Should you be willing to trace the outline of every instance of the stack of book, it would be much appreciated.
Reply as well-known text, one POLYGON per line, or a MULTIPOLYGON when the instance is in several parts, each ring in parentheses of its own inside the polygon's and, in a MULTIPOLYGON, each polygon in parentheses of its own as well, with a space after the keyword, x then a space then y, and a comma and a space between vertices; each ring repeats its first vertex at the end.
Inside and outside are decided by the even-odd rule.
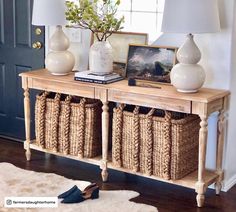
POLYGON ((75 75, 74 79, 77 81, 87 82, 103 84, 106 84, 122 80, 123 79, 124 79, 123 77, 116 73, 108 73, 110 74, 104 73, 95 73, 91 71, 83 71, 79 72, 76 72, 75 75))

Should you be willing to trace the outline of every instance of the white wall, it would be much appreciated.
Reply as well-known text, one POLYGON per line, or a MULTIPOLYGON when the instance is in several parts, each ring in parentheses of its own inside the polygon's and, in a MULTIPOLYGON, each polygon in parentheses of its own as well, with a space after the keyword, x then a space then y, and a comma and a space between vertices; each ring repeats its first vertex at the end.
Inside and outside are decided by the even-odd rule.
POLYGON ((236 124, 236 109, 235 111, 236 105, 236 4, 235 2, 234 9, 234 15, 233 30, 232 39, 231 60, 231 75, 230 88, 231 92, 230 105, 228 123, 227 143, 226 146, 225 167, 226 171, 227 170, 225 178, 226 178, 225 188, 227 189, 234 185, 236 181, 236 141, 235 143, 236 137, 236 132, 235 128, 236 124))
MULTIPOLYGON (((224 89, 231 89, 231 98, 230 109, 228 115, 228 127, 226 139, 224 159, 225 177, 225 190, 229 189, 236 181, 236 166, 234 163, 236 160, 236 142, 234 141, 236 137, 236 131, 233 126, 236 126, 236 110, 233 108, 236 108, 236 60, 233 59, 236 58, 236 21, 232 22, 236 17, 234 17, 234 8, 236 4, 234 0, 219 0, 219 5, 221 25, 221 32, 212 34, 195 35, 195 40, 202 53, 202 60, 200 61, 201 65, 205 68, 207 77, 204 86, 205 87, 224 89), (234 27, 234 33, 233 30, 233 25, 234 27)), ((81 42, 77 43, 72 43, 70 50, 73 52, 77 59, 77 63, 75 69, 84 70, 87 68, 88 58, 88 53, 90 42, 90 33, 87 31, 82 31, 81 36, 81 42)), ((207 167, 211 168, 215 168, 216 130, 216 122, 217 114, 213 114, 210 118, 208 127, 209 131, 207 153, 207 167)), ((185 36, 183 35, 167 34, 162 34, 155 42, 156 45, 180 46, 184 42, 185 36)), ((50 35, 52 30, 50 29, 50 35)))

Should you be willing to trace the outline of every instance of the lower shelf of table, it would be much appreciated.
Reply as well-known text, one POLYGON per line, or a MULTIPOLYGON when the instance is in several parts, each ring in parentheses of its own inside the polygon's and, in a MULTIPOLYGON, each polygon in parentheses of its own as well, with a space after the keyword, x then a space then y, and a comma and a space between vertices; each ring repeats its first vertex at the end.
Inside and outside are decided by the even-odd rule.
MULTIPOLYGON (((131 171, 133 170, 127 170, 129 169, 115 167, 112 163, 108 163, 108 168, 116 170, 123 172, 129 173, 134 175, 141 176, 152 179, 172 184, 178 185, 189 188, 195 189, 195 185, 197 181, 198 176, 198 172, 197 170, 191 173, 180 179, 176 180, 166 180, 153 175, 150 176, 142 173, 131 171)), ((204 181, 206 186, 208 186, 214 183, 218 177, 218 174, 214 173, 216 172, 211 170, 206 170, 204 176, 204 181)))
MULTIPOLYGON (((195 185, 197 181, 198 172, 196 171, 193 172, 182 178, 178 180, 166 180, 162 178, 157 177, 153 175, 150 176, 142 173, 132 171, 132 170, 117 167, 112 164, 111 159, 111 154, 109 154, 109 158, 108 167, 110 169, 117 170, 122 172, 129 173, 134 175, 141 176, 152 179, 164 182, 182 186, 189 188, 195 189, 195 185)), ((62 153, 51 151, 53 150, 43 149, 35 144, 36 143, 31 143, 29 148, 36 150, 55 155, 84 162, 100 166, 101 160, 102 160, 102 156, 98 156, 93 158, 80 158, 76 156, 70 155, 66 155, 62 153)), ((206 170, 204 174, 204 181, 206 186, 208 186, 217 181, 218 175, 215 171, 210 170, 206 170)))
POLYGON ((54 150, 44 149, 40 147, 36 144, 33 141, 30 145, 30 149, 31 149, 47 153, 63 157, 76 160, 83 162, 84 162, 100 166, 100 162, 102 158, 102 156, 98 156, 93 158, 79 158, 78 156, 68 155, 58 152, 52 151, 54 150))

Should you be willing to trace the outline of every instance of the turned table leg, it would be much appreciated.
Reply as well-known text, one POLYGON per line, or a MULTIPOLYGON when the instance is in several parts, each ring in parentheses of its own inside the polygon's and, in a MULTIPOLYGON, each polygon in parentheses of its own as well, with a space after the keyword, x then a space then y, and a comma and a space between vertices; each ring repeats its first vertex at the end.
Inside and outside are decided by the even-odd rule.
POLYGON ((26 141, 24 143, 24 147, 26 151, 26 157, 27 161, 29 161, 31 157, 30 144, 30 101, 29 88, 25 88, 24 91, 24 108, 25 124, 25 129, 26 141))
POLYGON ((103 110, 102 115, 102 158, 101 167, 102 171, 101 175, 104 183, 105 182, 106 182, 108 178, 107 164, 108 162, 108 149, 109 131, 109 111, 108 102, 104 100, 102 110, 103 110))
POLYGON ((208 131, 207 127, 208 125, 207 116, 204 115, 199 117, 201 118, 200 127, 201 127, 199 133, 199 155, 198 174, 198 180, 196 184, 196 188, 197 196, 196 198, 198 207, 202 207, 204 203, 205 197, 206 186, 204 180, 203 175, 204 177, 205 167, 206 155, 207 137, 208 131))
POLYGON ((216 170, 219 176, 216 183, 215 184, 215 188, 217 196, 220 192, 222 187, 223 174, 222 165, 223 156, 224 138, 224 129, 225 121, 224 110, 221 110, 218 117, 218 122, 217 145, 216 162, 216 170))

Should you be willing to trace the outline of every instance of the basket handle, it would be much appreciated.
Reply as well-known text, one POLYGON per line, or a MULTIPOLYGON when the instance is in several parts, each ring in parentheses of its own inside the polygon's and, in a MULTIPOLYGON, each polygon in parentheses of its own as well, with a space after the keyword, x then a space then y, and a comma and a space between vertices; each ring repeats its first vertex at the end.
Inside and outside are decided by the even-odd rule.
POLYGON ((43 101, 46 100, 47 95, 48 97, 49 92, 45 91, 43 92, 42 93, 39 97, 41 98, 39 99, 43 101))
POLYGON ((58 141, 58 124, 59 120, 60 106, 60 99, 61 95, 60 93, 56 93, 55 97, 54 98, 55 103, 54 103, 52 120, 52 145, 53 151, 56 151, 57 153, 58 141))
POLYGON ((120 103, 122 104, 119 104, 118 108, 122 113, 123 111, 126 106, 126 104, 120 103))
POLYGON ((56 100, 56 101, 60 100, 61 94, 60 93, 56 93, 55 98, 54 96, 54 100, 56 100))
POLYGON ((154 113, 156 109, 154 108, 152 108, 147 115, 147 117, 153 116, 154 113))
POLYGON ((39 143, 42 148, 45 148, 45 119, 46 103, 46 98, 49 93, 50 92, 44 91, 39 97, 38 101, 39 103, 38 121, 39 133, 38 137, 39 139, 39 143))
POLYGON ((170 179, 171 177, 170 171, 171 159, 171 112, 165 110, 164 125, 164 142, 165 140, 163 147, 164 158, 167 159, 163 162, 163 166, 164 176, 162 176, 166 179, 170 179))
POLYGON ((139 108, 139 106, 135 106, 134 111, 133 109, 133 114, 136 115, 140 114, 139 113, 140 106, 139 108))
POLYGON ((86 101, 85 97, 84 99, 83 97, 80 101, 80 105, 83 106, 85 105, 86 101))
POLYGON ((139 106, 135 106, 133 113, 133 143, 134 141, 133 150, 134 154, 133 155, 133 171, 137 172, 138 170, 139 172, 139 161, 140 145, 140 133, 139 116, 139 106))
POLYGON ((146 128, 147 132, 147 136, 145 152, 146 153, 145 164, 145 173, 150 176, 151 175, 153 171, 153 166, 152 168, 153 162, 153 121, 152 117, 156 109, 154 108, 152 108, 146 116, 147 124, 146 128))
POLYGON ((164 119, 165 117, 165 122, 166 122, 170 123, 171 122, 172 114, 170 111, 165 110, 164 112, 165 114, 164 119))
POLYGON ((68 95, 65 100, 65 103, 68 104, 71 102, 72 96, 70 95, 68 95))
POLYGON ((85 129, 85 107, 86 99, 84 98, 83 97, 80 101, 80 106, 79 121, 78 138, 78 156, 79 158, 83 158, 84 156, 84 151, 85 129))
POLYGON ((112 127, 115 127, 115 132, 113 135, 114 142, 113 149, 114 162, 117 167, 121 167, 122 165, 122 157, 121 159, 122 151, 122 140, 123 122, 123 111, 126 105, 124 104, 119 104, 119 106, 118 107, 114 109, 114 114, 117 114, 112 118, 114 119, 116 124, 112 127))
POLYGON ((62 142, 64 146, 63 147, 63 151, 65 154, 69 154, 69 148, 70 150, 69 143, 69 137, 70 121, 71 108, 70 104, 72 97, 71 95, 68 95, 65 100, 65 109, 64 114, 65 112, 64 120, 65 124, 64 129, 64 134, 63 138, 64 138, 62 142))

